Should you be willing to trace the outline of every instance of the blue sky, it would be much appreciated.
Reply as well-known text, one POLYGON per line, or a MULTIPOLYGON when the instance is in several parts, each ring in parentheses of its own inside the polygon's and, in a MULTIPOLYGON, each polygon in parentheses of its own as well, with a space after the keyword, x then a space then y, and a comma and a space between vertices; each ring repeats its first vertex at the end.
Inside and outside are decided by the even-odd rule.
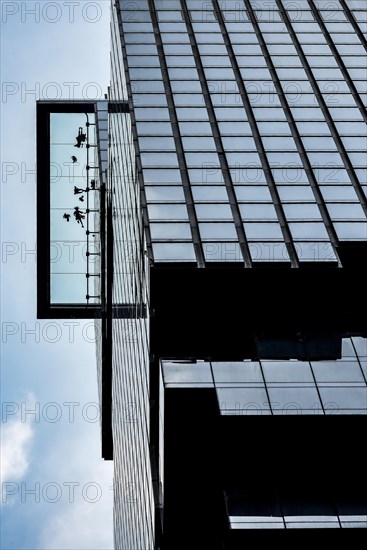
POLYGON ((13 2, 2 0, 1 75, 2 86, 1 109, 1 165, 2 171, 1 194, 1 241, 2 245, 1 314, 2 342, 1 346, 2 454, 1 458, 2 498, 1 549, 6 550, 80 550, 108 550, 113 548, 112 507, 112 464, 101 459, 96 370, 94 334, 91 322, 79 322, 73 326, 66 321, 36 320, 35 205, 35 99, 74 98, 96 99, 106 92, 109 81, 109 1, 51 2, 13 2))

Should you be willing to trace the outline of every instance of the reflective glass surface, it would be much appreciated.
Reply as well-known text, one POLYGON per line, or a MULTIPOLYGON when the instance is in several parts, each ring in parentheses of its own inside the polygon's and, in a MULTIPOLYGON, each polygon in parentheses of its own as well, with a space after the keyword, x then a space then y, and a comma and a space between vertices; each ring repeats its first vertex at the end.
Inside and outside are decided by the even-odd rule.
POLYGON ((164 384, 168 387, 211 387, 216 388, 219 407, 222 415, 243 415, 247 416, 276 415, 332 415, 367 414, 367 381, 366 377, 367 339, 360 337, 342 339, 342 358, 338 360, 321 361, 279 360, 262 360, 258 361, 246 360, 242 362, 202 362, 194 363, 161 361, 164 384))
MULTIPOLYGON (((185 262, 203 267, 212 263, 231 262, 251 264, 281 262, 302 268, 304 264, 324 262, 337 266, 339 243, 367 241, 366 200, 366 116, 362 106, 366 99, 365 51, 358 32, 339 2, 320 1, 311 3, 326 26, 319 25, 309 2, 268 2, 265 8, 259 0, 218 2, 194 0, 137 0, 133 3, 120 1, 112 8, 111 99, 130 101, 131 115, 113 114, 110 121, 114 227, 116 237, 114 302, 148 305, 148 265, 185 262), (279 11, 283 6, 288 18, 279 11)), ((246 361, 240 362, 162 363, 164 384, 174 387, 215 387, 222 415, 286 415, 367 414, 366 396, 367 354, 365 337, 344 338, 341 361, 246 361)), ((113 397, 117 405, 114 432, 117 488, 115 514, 116 548, 154 548, 154 507, 149 455, 149 319, 114 320, 113 397), (141 415, 127 414, 135 422, 127 422, 123 403, 135 404, 141 415)), ((314 515, 299 519, 290 512, 281 517, 270 514, 230 519, 231 528, 267 528, 293 528, 314 526, 314 515)), ((342 511, 322 514, 321 526, 338 523, 345 527, 361 525, 361 518, 342 511)), ((366 9, 360 2, 344 1, 361 33, 365 31, 366 9)))

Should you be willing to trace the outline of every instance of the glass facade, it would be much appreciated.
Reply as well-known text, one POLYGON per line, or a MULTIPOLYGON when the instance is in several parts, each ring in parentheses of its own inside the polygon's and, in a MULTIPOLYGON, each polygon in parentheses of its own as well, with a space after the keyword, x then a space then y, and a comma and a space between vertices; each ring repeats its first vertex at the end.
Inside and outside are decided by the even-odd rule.
POLYGON ((359 337, 343 339, 341 359, 324 361, 270 360, 235 362, 207 362, 191 363, 162 361, 162 382, 166 388, 215 388, 221 415, 253 416, 270 415, 330 415, 367 414, 367 339, 359 337))
POLYGON ((148 257, 144 254, 146 243, 136 160, 133 142, 132 125, 133 117, 124 112, 119 112, 118 101, 127 99, 127 83, 124 72, 123 53, 116 11, 112 21, 111 74, 110 100, 115 103, 109 118, 109 130, 110 134, 108 191, 111 211, 111 227, 107 228, 107 234, 113 234, 113 271, 112 304, 129 304, 130 312, 126 317, 115 310, 112 314, 112 421, 113 455, 115 468, 114 483, 115 504, 114 508, 115 548, 154 548, 154 508, 149 446, 149 320, 146 314, 148 307, 148 257))
MULTIPOLYGON (((112 289, 106 307, 111 320, 112 434, 115 469, 115 547, 120 550, 188 548, 185 528, 200 515, 203 531, 210 523, 209 511, 187 497, 184 480, 200 466, 180 459, 178 433, 186 441, 184 413, 177 412, 180 404, 202 395, 203 434, 224 421, 241 432, 263 430, 259 423, 299 416, 311 422, 315 416, 348 420, 367 414, 366 331, 355 299, 351 311, 341 302, 339 315, 334 307, 345 290, 334 296, 327 288, 323 312, 331 312, 320 329, 323 350, 299 356, 294 347, 280 359, 277 352, 253 350, 245 344, 254 332, 264 330, 273 342, 282 326, 266 324, 274 313, 264 300, 256 318, 250 313, 232 340, 219 338, 204 356, 197 353, 201 336, 190 332, 189 310, 199 329, 217 326, 224 331, 239 313, 235 300, 221 298, 222 270, 267 271, 269 282, 281 296, 289 291, 282 272, 310 272, 309 285, 321 286, 318 273, 344 273, 346 248, 355 270, 355 253, 366 252, 367 237, 366 38, 367 11, 362 1, 215 0, 121 0, 111 5, 111 69, 107 203, 112 221, 106 232, 112 247, 107 265, 107 285, 112 289), (191 283, 194 297, 187 305, 181 296, 191 283), (330 335, 343 344, 339 355, 330 343, 330 335), (128 102, 130 112, 120 112, 118 102, 128 102), (174 460, 186 470, 175 472, 174 460)), ((203 486, 214 502, 222 502, 211 519, 223 529, 189 544, 194 548, 243 548, 242 541, 233 542, 229 531, 284 530, 365 527, 365 507, 358 508, 350 495, 342 502, 329 495, 329 488, 312 503, 301 491, 296 502, 278 492, 279 487, 243 490, 244 479, 234 488, 233 475, 203 486)), ((301 301, 287 297, 283 308, 290 313, 286 329, 299 336, 313 321, 309 309, 303 326, 301 301)), ((233 293, 262 294, 261 283, 242 283, 233 275, 233 293)), ((320 289, 314 311, 315 325, 320 326, 320 289)), ((229 453, 235 452, 233 441, 228 444, 229 453)))
POLYGON ((304 262, 337 262, 339 243, 366 239, 366 93, 365 49, 354 30, 353 24, 363 30, 365 12, 362 5, 300 1, 295 6, 288 2, 230 1, 226 2, 174 1, 158 2, 140 0, 133 3, 120 2, 119 12, 126 49, 124 59, 136 121, 135 134, 139 145, 142 181, 146 196, 146 214, 150 222, 152 255, 155 262, 186 261, 203 265, 208 262, 235 261, 247 264, 272 261, 289 262, 295 267, 304 262))

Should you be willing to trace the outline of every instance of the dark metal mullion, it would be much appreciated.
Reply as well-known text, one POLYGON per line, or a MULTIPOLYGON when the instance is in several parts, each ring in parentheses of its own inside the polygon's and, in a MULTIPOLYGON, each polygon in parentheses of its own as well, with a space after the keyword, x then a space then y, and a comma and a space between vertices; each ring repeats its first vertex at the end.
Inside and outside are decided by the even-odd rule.
POLYGON ((339 0, 340 3, 343 9, 345 15, 352 26, 360 41, 362 45, 365 49, 367 52, 367 41, 363 33, 353 15, 350 9, 346 3, 345 0, 339 0))
POLYGON ((213 5, 227 51, 236 80, 239 91, 248 119, 257 150, 273 202, 281 228, 290 259, 292 267, 298 267, 299 263, 296 250, 287 222, 282 205, 271 169, 265 150, 255 117, 249 100, 247 91, 244 85, 239 67, 226 29, 221 10, 218 4, 218 0, 213 0, 213 5))
POLYGON ((262 363, 260 359, 259 361, 259 366, 263 382, 266 395, 268 399, 271 415, 274 415, 274 412, 272 403, 270 398, 269 391, 263 370, 262 363))
MULTIPOLYGON (((138 142, 136 123, 135 115, 132 96, 132 91, 128 66, 125 40, 124 39, 121 11, 115 3, 116 10, 116 14, 119 31, 122 52, 122 56, 124 63, 123 71, 124 71, 130 109, 130 114, 136 154, 137 174, 143 174, 140 159, 140 154, 138 142)), ((140 184, 140 194, 142 213, 144 231, 145 231, 148 256, 152 261, 154 257, 153 252, 148 215, 147 208, 147 204, 144 186, 140 184)))
POLYGON ((153 0, 148 0, 148 4, 151 16, 153 27, 156 45, 158 53, 165 91, 165 96, 167 100, 168 108, 179 165, 182 181, 186 204, 197 263, 200 268, 205 267, 205 259, 198 224, 190 182, 188 175, 188 170, 184 152, 175 105, 173 99, 173 94, 163 47, 156 10, 153 0))
POLYGON ((361 205, 366 215, 367 215, 367 202, 362 188, 346 150, 342 142, 334 122, 331 116, 328 108, 309 64, 306 56, 297 37, 287 13, 281 1, 282 0, 275 0, 277 6, 301 61, 305 72, 308 78, 318 102, 320 108, 324 116, 339 153, 358 197, 361 205))
POLYGON ((332 40, 329 32, 312 0, 307 0, 311 10, 324 35, 324 36, 329 47, 332 52, 342 74, 348 86, 359 109, 365 122, 367 122, 367 112, 362 100, 347 69, 339 52, 332 40))
POLYGON ((312 376, 319 399, 324 415, 325 415, 325 410, 322 398, 317 382, 314 372, 313 367, 311 361, 309 361, 310 368, 312 376))
POLYGON ((267 46, 260 29, 252 7, 249 0, 243 0, 254 28, 269 71, 272 77, 273 82, 278 95, 288 123, 305 171, 320 211, 331 242, 335 247, 338 243, 338 238, 334 228, 328 211, 321 193, 304 145, 300 136, 299 132, 276 70, 267 46))
POLYGON ((194 55, 196 67, 199 75, 199 79, 208 114, 212 132, 214 139, 227 193, 239 242, 245 265, 245 267, 251 267, 252 263, 250 251, 246 237, 238 204, 234 189, 232 178, 222 142, 218 124, 209 89, 205 75, 192 24, 189 11, 184 0, 181 0, 181 5, 184 16, 186 27, 190 38, 190 42, 194 55))

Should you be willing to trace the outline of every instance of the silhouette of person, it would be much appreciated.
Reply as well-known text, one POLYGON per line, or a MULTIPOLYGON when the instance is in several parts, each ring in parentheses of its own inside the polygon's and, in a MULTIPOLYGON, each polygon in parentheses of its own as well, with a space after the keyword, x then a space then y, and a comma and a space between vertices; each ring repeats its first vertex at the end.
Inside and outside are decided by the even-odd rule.
POLYGON ((77 162, 77 157, 73 155, 72 157, 71 155, 71 158, 74 164, 75 163, 77 162))
POLYGON ((75 186, 74 187, 74 195, 79 194, 81 194, 85 192, 85 189, 79 188, 75 186))
POLYGON ((79 127, 79 131, 77 136, 76 137, 77 144, 73 145, 78 148, 84 147, 83 146, 83 144, 86 140, 86 135, 87 134, 83 133, 83 128, 81 127, 79 127))
POLYGON ((84 218, 85 220, 85 216, 83 212, 79 210, 79 209, 78 205, 77 207, 74 207, 74 212, 73 214, 78 224, 79 222, 84 229, 83 220, 84 218))
POLYGON ((70 220, 70 216, 71 218, 70 214, 64 213, 63 218, 66 219, 67 222, 71 221, 70 220))

